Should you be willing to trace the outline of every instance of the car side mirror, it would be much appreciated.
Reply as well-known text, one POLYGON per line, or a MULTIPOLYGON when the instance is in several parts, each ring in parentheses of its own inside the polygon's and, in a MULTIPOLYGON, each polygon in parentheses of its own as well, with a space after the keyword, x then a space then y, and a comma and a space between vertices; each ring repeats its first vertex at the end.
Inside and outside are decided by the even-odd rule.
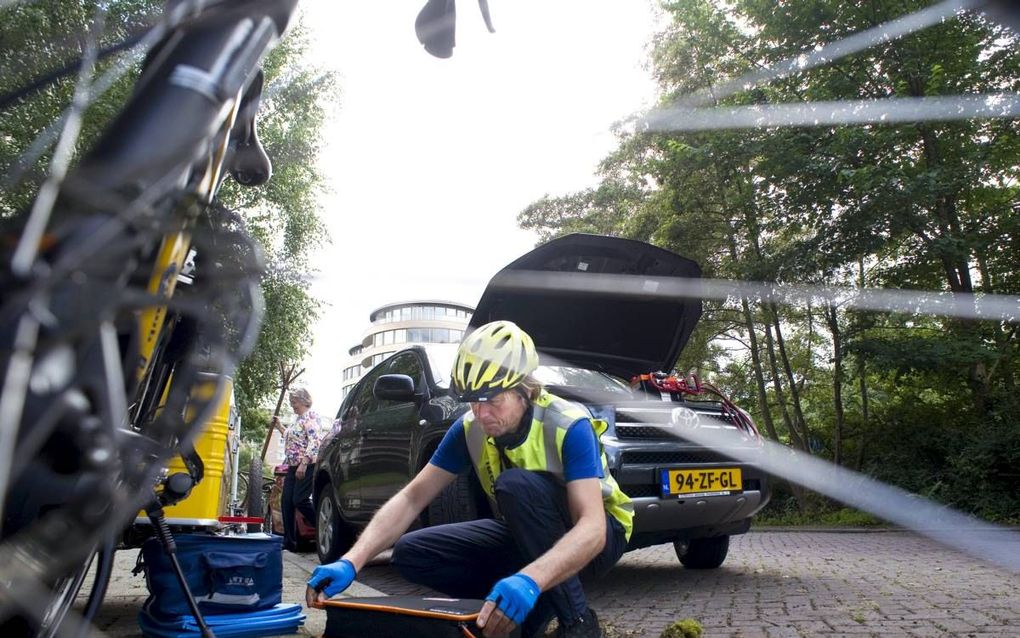
POLYGON ((415 385, 414 381, 410 376, 401 374, 387 374, 379 377, 375 382, 373 388, 373 393, 376 399, 385 400, 408 402, 415 400, 415 385))

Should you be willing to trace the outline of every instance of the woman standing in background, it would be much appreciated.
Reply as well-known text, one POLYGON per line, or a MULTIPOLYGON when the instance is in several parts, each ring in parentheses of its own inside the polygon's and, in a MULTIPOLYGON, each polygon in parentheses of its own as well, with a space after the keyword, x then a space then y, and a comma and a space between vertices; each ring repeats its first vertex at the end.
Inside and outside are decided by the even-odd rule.
POLYGON ((281 499, 281 511, 284 529, 284 549, 296 551, 299 539, 295 510, 299 510, 310 524, 314 524, 315 514, 311 499, 314 464, 318 453, 320 442, 319 415, 311 409, 312 399, 309 392, 303 388, 297 388, 289 393, 290 404, 297 417, 290 427, 284 428, 277 417, 273 416, 273 427, 279 430, 284 437, 285 462, 288 467, 281 499))

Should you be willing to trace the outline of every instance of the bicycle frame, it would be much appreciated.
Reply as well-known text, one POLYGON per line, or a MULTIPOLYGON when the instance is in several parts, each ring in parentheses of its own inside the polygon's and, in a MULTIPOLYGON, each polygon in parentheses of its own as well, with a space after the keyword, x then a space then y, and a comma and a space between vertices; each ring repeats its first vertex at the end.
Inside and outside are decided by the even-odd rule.
MULTIPOLYGON (((25 476, 50 475, 48 455, 63 430, 78 435, 66 443, 74 473, 52 507, 21 510, 13 523, 6 516, 0 544, 0 626, 15 613, 44 626, 54 583, 115 537, 149 499, 161 467, 180 450, 185 450, 218 401, 222 390, 195 392, 203 372, 226 373, 254 342, 260 313, 257 248, 211 204, 230 164, 238 127, 254 132, 253 123, 238 118, 248 110, 262 57, 284 33, 297 0, 200 2, 171 0, 163 24, 164 36, 150 52, 131 99, 96 144, 62 183, 53 208, 34 207, 7 274, 0 270, 4 298, 0 310, 0 404, 5 407, 0 439, 16 443, 11 467, 0 467, 0 515, 13 495, 29 503, 40 488, 25 476), (238 260, 239 266, 223 275, 244 283, 207 281, 179 299, 178 281, 194 247, 238 260), (54 357, 68 368, 52 373, 50 386, 33 385, 30 377, 54 357), (223 296, 226 316, 237 321, 235 336, 204 303, 223 296), (222 229, 210 234, 195 225, 214 218, 222 229)), ((71 613, 64 624, 67 631, 78 631, 80 624, 71 613)))

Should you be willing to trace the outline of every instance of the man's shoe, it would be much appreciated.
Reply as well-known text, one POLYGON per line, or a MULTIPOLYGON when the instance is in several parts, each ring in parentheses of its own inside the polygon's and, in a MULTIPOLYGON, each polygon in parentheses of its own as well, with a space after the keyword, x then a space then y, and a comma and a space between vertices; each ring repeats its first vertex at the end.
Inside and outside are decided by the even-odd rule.
POLYGON ((603 634, 598 620, 594 610, 589 608, 586 612, 573 623, 568 625, 560 625, 557 635, 563 638, 603 638, 603 634))

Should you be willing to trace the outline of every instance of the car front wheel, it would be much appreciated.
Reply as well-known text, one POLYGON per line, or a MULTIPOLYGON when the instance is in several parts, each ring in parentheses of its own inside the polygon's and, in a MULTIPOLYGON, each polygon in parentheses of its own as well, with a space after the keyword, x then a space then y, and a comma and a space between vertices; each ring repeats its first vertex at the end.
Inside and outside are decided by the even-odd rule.
POLYGON ((470 472, 458 475, 454 481, 441 492, 427 508, 424 520, 426 526, 431 526, 475 520, 483 516, 480 505, 484 497, 481 493, 481 488, 476 486, 477 480, 470 472))
POLYGON ((675 542, 674 547, 680 561, 685 567, 695 569, 714 569, 719 567, 724 561, 728 553, 729 541, 730 536, 718 536, 718 537, 694 539, 687 543, 675 542))
POLYGON ((340 517, 339 509, 337 505, 330 486, 326 485, 322 489, 318 499, 318 504, 316 516, 316 545, 319 561, 324 564, 334 562, 346 551, 350 548, 353 542, 353 536, 340 517))

